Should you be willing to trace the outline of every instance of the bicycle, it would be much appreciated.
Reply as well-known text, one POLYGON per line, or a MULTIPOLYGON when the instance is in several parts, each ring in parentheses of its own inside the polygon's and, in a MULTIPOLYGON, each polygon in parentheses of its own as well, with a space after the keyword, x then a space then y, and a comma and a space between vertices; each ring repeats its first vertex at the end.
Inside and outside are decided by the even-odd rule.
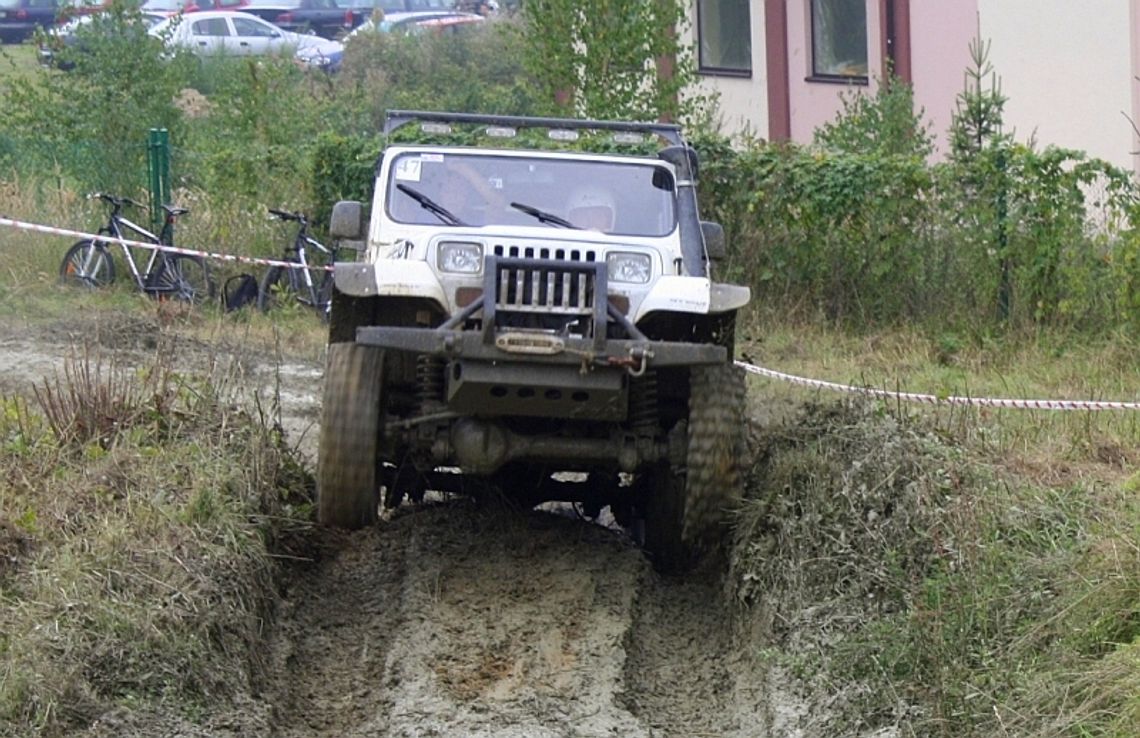
POLYGON ((338 244, 328 247, 313 238, 309 233, 310 220, 302 213, 290 212, 269 208, 267 212, 281 221, 299 223, 299 228, 292 242, 284 250, 281 261, 299 264, 300 268, 273 266, 266 271, 259 286, 258 306, 261 311, 268 312, 278 306, 282 299, 290 295, 301 304, 316 311, 323 321, 327 322, 331 305, 333 278, 332 272, 323 268, 315 280, 312 271, 335 262, 338 254, 338 244), (310 262, 308 250, 310 246, 322 254, 319 262, 310 262))
MULTIPOLYGON (((213 298, 215 290, 206 261, 202 257, 169 253, 155 248, 141 270, 131 247, 120 241, 123 256, 132 278, 139 290, 157 299, 171 298, 198 304, 213 298)), ((116 281, 116 269, 109 242, 92 239, 75 242, 67 251, 60 266, 61 283, 96 288, 109 286, 116 281)), ((100 199, 110 204, 111 210, 107 223, 98 230, 98 234, 123 239, 128 235, 136 235, 137 239, 158 245, 173 246, 174 224, 177 218, 188 213, 188 209, 163 204, 165 216, 162 231, 157 235, 123 216, 122 211, 126 205, 144 209, 142 204, 128 197, 119 197, 103 193, 92 193, 87 199, 100 199)))

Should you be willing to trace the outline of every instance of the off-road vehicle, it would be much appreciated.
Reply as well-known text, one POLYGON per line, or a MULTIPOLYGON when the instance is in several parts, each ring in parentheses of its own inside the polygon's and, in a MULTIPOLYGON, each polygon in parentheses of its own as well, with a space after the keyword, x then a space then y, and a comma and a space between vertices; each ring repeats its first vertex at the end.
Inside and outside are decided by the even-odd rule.
MULTIPOLYGON (((387 144, 377 164, 374 196, 361 259, 336 264, 319 446, 318 507, 320 522, 353 529, 374 523, 380 509, 423 498, 426 490, 473 494, 492 488, 527 505, 565 500, 596 517, 607 505, 616 521, 634 532, 660 564, 672 567, 720 537, 725 512, 740 495, 745 377, 733 363, 734 317, 750 298, 749 288, 713 282, 709 273, 725 250, 722 227, 699 219, 695 186, 698 158, 673 124, 392 111, 386 117, 387 144), (400 131, 431 134, 432 142, 397 143, 400 131), (582 151, 592 141, 605 153, 582 151)), ((363 206, 346 200, 335 205, 330 231, 339 238, 362 238, 363 206)))

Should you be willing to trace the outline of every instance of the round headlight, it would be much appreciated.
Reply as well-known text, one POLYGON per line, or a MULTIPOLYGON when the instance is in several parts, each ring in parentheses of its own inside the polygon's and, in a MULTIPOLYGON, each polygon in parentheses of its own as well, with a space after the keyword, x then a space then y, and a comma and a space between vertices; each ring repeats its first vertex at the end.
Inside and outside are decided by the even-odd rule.
POLYGON ((474 274, 481 272, 483 257, 483 244, 463 242, 444 242, 439 244, 437 261, 438 267, 443 272, 474 274))
POLYGON ((607 255, 607 275, 610 282, 645 284, 649 282, 651 274, 651 261, 649 256, 645 254, 622 252, 612 252, 607 255))

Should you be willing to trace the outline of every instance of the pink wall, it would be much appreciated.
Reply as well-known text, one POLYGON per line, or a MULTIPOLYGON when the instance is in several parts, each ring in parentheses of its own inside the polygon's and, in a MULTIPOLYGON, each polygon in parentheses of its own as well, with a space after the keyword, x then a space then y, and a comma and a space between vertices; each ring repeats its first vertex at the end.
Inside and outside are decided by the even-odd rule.
MULTIPOLYGON (((916 108, 923 110, 923 116, 934 136, 938 156, 944 155, 949 128, 957 94, 964 88, 963 72, 969 65, 969 42, 977 33, 977 0, 909 0, 911 66, 916 108)), ((810 70, 810 20, 807 0, 788 0, 789 93, 792 140, 810 143, 816 127, 833 119, 842 106, 841 96, 856 91, 873 93, 883 72, 881 22, 879 0, 867 0, 868 48, 871 82, 866 86, 850 86, 836 83, 807 81, 810 70)))
POLYGON ((945 156, 947 145, 947 134, 956 105, 956 97, 964 88, 964 72, 970 66, 969 43, 977 35, 978 13, 977 0, 910 0, 912 67, 915 108, 923 111, 924 119, 931 124, 931 131, 935 136, 936 156, 945 156))

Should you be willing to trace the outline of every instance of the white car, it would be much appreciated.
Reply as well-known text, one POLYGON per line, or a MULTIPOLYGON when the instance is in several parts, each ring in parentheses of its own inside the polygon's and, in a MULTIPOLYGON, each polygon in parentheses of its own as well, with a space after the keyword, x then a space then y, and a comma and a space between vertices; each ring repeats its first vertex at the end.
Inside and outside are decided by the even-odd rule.
POLYGON ((313 35, 289 32, 248 13, 229 11, 204 11, 168 19, 152 27, 148 33, 163 39, 167 45, 187 49, 198 55, 213 56, 226 54, 239 56, 277 54, 297 55, 306 66, 325 67, 325 60, 339 59, 343 52, 343 44, 313 35))

